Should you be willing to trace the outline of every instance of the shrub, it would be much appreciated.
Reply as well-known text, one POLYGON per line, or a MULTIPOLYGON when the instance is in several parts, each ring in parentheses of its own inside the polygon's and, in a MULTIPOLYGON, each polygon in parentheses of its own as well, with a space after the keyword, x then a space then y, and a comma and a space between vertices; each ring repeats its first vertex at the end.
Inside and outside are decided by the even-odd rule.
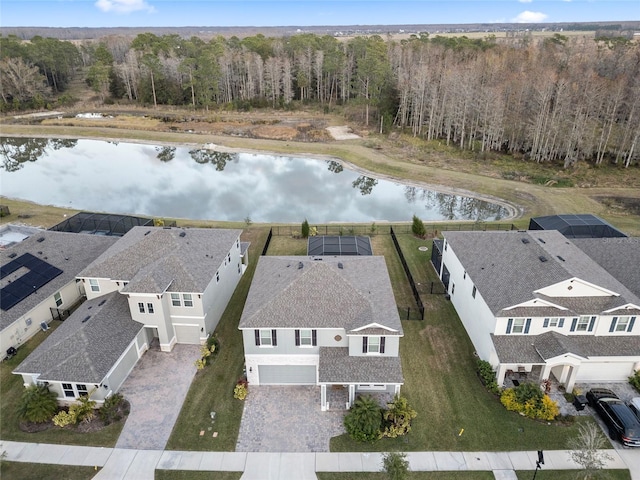
POLYGON ((69 406, 68 411, 61 411, 53 417, 53 421, 56 426, 63 427, 68 425, 91 421, 96 416, 96 402, 92 400, 91 401, 89 396, 81 396, 76 403, 69 406))
POLYGON ((640 392, 640 370, 635 370, 634 375, 628 378, 630 384, 639 392, 640 392))
POLYGON ((248 381, 244 379, 240 379, 242 380, 239 380, 234 388, 234 398, 241 400, 243 400, 247 397, 248 393, 248 381))
POLYGON ((76 424, 76 417, 70 412, 64 411, 66 410, 62 410, 53 417, 53 423, 57 426, 62 428, 72 424, 76 424))
POLYGON ((35 423, 43 423, 51 420, 58 410, 57 397, 55 393, 50 391, 46 386, 41 386, 33 385, 26 388, 22 395, 18 408, 18 415, 23 419, 35 423))
POLYGON ((396 396, 393 402, 387 404, 388 409, 383 411, 384 427, 382 434, 383 436, 393 438, 407 434, 411 429, 411 421, 417 416, 417 412, 408 405, 408 400, 404 397, 396 396))
POLYGON ((99 415, 104 424, 108 425, 115 421, 117 421, 121 419, 119 408, 124 399, 121 394, 115 394, 105 399, 102 407, 99 410, 99 415))
POLYGON ((308 238, 309 236, 310 231, 310 227, 308 222, 306 218, 302 223, 301 228, 301 236, 304 238, 308 238))
POLYGON ((477 364, 477 372, 483 384, 487 389, 487 390, 496 395, 499 394, 499 387, 496 381, 496 375, 490 363, 484 360, 478 359, 477 364))
POLYGON ((423 222, 420 218, 415 215, 413 215, 412 231, 414 235, 419 236, 417 237, 424 238, 426 235, 426 230, 423 222))
POLYGON ((556 402, 547 395, 542 392, 537 385, 530 383, 524 383, 515 388, 509 388, 504 390, 501 395, 500 400, 507 410, 518 412, 530 418, 550 421, 555 419, 559 414, 559 408, 556 402))
POLYGON ((356 441, 365 442, 373 442, 381 437, 382 411, 376 400, 369 396, 358 397, 344 419, 344 425, 348 434, 356 441))

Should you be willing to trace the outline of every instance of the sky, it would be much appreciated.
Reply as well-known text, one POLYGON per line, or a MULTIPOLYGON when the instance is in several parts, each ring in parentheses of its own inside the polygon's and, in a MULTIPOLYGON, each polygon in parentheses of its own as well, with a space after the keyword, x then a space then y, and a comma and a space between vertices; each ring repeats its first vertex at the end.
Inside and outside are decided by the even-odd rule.
POLYGON ((336 25, 378 25, 480 23, 536 23, 640 20, 640 0, 378 0, 166 0, 0 0, 0 26, 99 27, 140 26, 313 26, 336 25))

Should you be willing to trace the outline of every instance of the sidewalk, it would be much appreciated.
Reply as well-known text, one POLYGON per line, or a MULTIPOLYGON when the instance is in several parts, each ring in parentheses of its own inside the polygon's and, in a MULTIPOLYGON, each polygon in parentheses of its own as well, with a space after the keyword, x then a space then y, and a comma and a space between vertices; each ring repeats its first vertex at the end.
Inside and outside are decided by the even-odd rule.
MULTIPOLYGON (((316 480, 315 472, 380 472, 382 453, 259 453, 227 452, 197 452, 127 449, 26 443, 6 441, 0 441, 0 451, 6 451, 6 460, 18 462, 94 466, 102 468, 94 479, 101 480, 153 480, 155 469, 205 471, 242 471, 242 480, 316 480)), ((516 479, 514 470, 534 470, 538 452, 532 451, 513 452, 408 452, 407 457, 412 471, 493 471, 495 478, 499 480, 516 479)), ((632 480, 640 480, 640 451, 627 450, 618 451, 606 450, 613 460, 607 461, 606 469, 630 469, 632 480)), ((544 451, 545 464, 543 470, 580 469, 578 465, 572 462, 566 450, 544 451)))

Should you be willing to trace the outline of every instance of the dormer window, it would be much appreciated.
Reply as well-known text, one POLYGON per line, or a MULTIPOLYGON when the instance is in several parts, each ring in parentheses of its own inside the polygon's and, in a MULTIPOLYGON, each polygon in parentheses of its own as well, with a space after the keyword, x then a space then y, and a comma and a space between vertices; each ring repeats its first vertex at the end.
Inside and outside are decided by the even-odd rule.
POLYGON ((89 279, 90 288, 92 292, 100 292, 100 289, 99 284, 97 279, 89 279))
POLYGON ((636 317, 624 316, 618 317, 613 317, 609 331, 610 332, 631 332, 635 323, 636 317))
POLYGON ((363 337, 363 353, 368 354, 383 354, 385 351, 385 336, 370 336, 368 337, 363 337))

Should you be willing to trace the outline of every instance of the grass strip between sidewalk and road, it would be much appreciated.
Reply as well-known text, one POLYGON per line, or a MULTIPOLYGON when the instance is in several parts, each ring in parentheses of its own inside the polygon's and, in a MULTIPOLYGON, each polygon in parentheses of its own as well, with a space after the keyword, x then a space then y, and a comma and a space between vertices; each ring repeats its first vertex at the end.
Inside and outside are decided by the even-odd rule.
POLYGON ((88 466, 77 466, 50 464, 43 464, 15 462, 3 460, 0 467, 0 477, 9 480, 31 480, 35 479, 42 480, 89 480, 93 478, 100 469, 88 466))

